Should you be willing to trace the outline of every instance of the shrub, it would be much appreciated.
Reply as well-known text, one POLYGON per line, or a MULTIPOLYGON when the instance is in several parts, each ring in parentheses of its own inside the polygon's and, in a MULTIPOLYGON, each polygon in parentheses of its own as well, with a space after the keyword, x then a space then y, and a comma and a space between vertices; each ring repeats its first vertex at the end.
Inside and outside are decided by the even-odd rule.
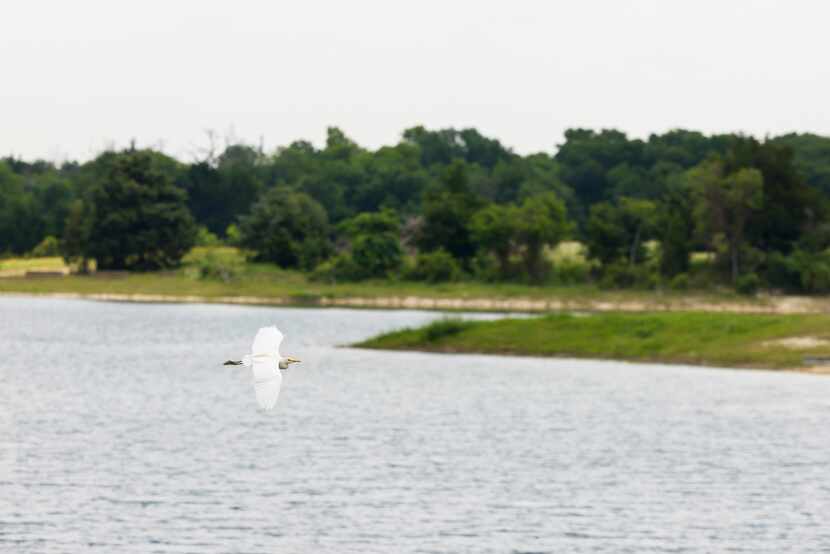
POLYGON ((357 281, 366 278, 365 273, 361 271, 361 267, 355 262, 351 255, 347 253, 342 253, 318 265, 309 277, 312 281, 329 283, 333 284, 339 281, 357 281))
POLYGON ((584 262, 577 260, 566 258, 554 264, 553 273, 553 279, 557 284, 568 285, 573 285, 585 283, 590 280, 590 265, 584 262))
POLYGON ((690 282, 689 277, 687 273, 679 273, 672 278, 669 284, 670 289, 681 291, 689 289, 690 282))
POLYGON ((704 289, 717 287, 722 284, 722 275, 712 261, 692 258, 688 274, 689 282, 689 288, 694 289, 704 289))
POLYGON ((221 244, 220 240, 215 234, 211 232, 204 226, 199 226, 197 230, 195 246, 217 246, 221 244))
POLYGON ((830 291, 830 254, 821 252, 810 252, 802 250, 796 250, 789 257, 777 252, 769 255, 767 259, 765 277, 771 286, 794 292, 823 293, 830 291))
POLYGON ((656 288, 659 282, 659 277, 655 272, 651 266, 644 264, 638 264, 632 265, 625 262, 617 262, 604 267, 602 271, 602 276, 599 284, 601 288, 610 289, 620 289, 631 288, 652 289, 656 288))
POLYGON ((442 338, 458 334, 469 326, 471 322, 466 322, 459 319, 444 319, 434 322, 429 325, 423 330, 426 340, 430 342, 434 342, 442 338))
POLYGON ((764 275, 766 280, 770 286, 775 288, 793 292, 801 290, 801 276, 798 268, 791 258, 779 252, 773 252, 767 257, 764 275))
POLYGON ((825 293, 830 291, 830 256, 826 253, 813 253, 797 250, 791 256, 792 262, 799 273, 801 289, 805 292, 812 293, 825 293))
POLYGON ((298 256, 300 267, 305 270, 310 270, 317 266, 321 260, 325 260, 331 255, 332 247, 327 237, 310 237, 299 244, 300 250, 298 256))
POLYGON ((402 262, 402 252, 398 236, 390 233, 380 233, 376 234, 364 234, 356 237, 352 245, 352 257, 355 263, 366 277, 387 277, 389 273, 399 268, 402 262))
POLYGON ((737 293, 745 295, 753 295, 757 293, 761 283, 760 279, 756 273, 749 273, 741 276, 737 279, 735 286, 737 293))
POLYGON ((497 259, 494 255, 489 253, 480 251, 470 262, 470 269, 473 277, 477 280, 485 282, 496 282, 505 279, 497 259))
POLYGON ((312 269, 329 255, 331 249, 328 240, 328 217, 324 208, 309 195, 281 186, 277 186, 263 194, 251 208, 250 214, 240 217, 239 230, 240 237, 238 245, 253 253, 255 261, 274 263, 284 268, 312 269))
POLYGON ((233 281, 239 276, 241 269, 239 264, 227 259, 223 259, 217 256, 212 252, 208 252, 196 261, 197 275, 199 279, 208 280, 216 279, 227 283, 233 281))
POLYGON ((239 228, 236 224, 230 224, 226 229, 225 233, 226 239, 226 244, 233 246, 238 246, 241 242, 241 234, 239 228))
POLYGON ((440 249, 435 251, 417 254, 415 265, 409 272, 407 277, 412 280, 433 283, 455 281, 459 279, 461 275, 461 270, 457 261, 446 250, 440 249))
POLYGON ((34 247, 30 254, 33 257, 49 257, 60 256, 60 244, 57 238, 51 235, 45 237, 41 242, 34 247))

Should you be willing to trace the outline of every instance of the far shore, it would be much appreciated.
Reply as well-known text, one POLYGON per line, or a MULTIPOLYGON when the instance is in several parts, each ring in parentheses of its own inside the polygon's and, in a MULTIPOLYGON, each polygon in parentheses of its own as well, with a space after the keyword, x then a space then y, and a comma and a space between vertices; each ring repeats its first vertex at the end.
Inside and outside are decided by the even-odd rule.
POLYGON ((331 296, 311 294, 280 296, 155 294, 151 293, 34 291, 0 289, 0 295, 145 303, 214 303, 236 305, 317 307, 342 307, 380 309, 405 309, 451 311, 540 313, 568 311, 605 312, 694 312, 752 314, 817 314, 830 313, 830 299, 823 298, 788 296, 768 296, 750 300, 738 300, 708 301, 691 295, 687 297, 675 295, 663 297, 656 293, 636 299, 592 298, 588 296, 563 298, 467 297, 433 297, 426 295, 331 296))
POLYGON ((60 257, 7 259, 0 260, 0 294, 19 294, 45 297, 125 302, 163 303, 217 303, 239 305, 364 308, 371 309, 406 309, 448 311, 536 313, 565 312, 688 312, 766 314, 815 314, 830 313, 830 297, 765 294, 742 296, 725 287, 682 290, 608 290, 591 283, 530 285, 517 282, 485 282, 472 280, 438 283, 417 282, 391 278, 356 282, 315 281, 306 273, 247 261, 243 253, 232 247, 196 247, 187 255, 179 268, 153 272, 97 271, 84 275, 73 273, 60 257), (203 271, 206 260, 233 269, 224 277, 203 271))

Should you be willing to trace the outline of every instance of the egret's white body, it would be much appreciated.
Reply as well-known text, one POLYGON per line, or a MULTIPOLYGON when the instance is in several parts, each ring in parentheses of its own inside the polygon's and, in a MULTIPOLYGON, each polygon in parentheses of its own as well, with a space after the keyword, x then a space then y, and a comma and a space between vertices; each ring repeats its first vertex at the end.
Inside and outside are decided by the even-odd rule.
POLYGON ((260 328, 253 342, 250 355, 246 355, 241 362, 227 362, 225 364, 251 366, 253 375, 253 382, 258 403, 264 409, 271 410, 275 407, 280 391, 282 380, 281 370, 287 369, 289 364, 300 362, 294 358, 281 356, 279 349, 284 337, 276 326, 260 328))

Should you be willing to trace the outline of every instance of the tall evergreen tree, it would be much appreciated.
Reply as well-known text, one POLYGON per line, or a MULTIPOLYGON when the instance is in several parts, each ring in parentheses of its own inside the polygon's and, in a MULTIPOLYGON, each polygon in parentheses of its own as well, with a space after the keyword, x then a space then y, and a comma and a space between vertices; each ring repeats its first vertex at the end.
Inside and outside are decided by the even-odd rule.
POLYGON ((175 266, 195 243, 196 227, 186 204, 186 195, 182 189, 176 187, 160 165, 164 156, 148 150, 129 150, 108 158, 107 167, 100 181, 89 191, 90 221, 85 256, 96 260, 98 269, 122 270, 126 269, 149 270, 175 266))

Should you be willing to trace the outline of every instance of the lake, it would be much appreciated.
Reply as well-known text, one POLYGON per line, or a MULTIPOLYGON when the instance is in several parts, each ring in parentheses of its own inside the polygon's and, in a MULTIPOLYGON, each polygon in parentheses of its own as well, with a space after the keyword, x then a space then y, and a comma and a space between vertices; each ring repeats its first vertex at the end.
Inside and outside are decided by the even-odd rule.
POLYGON ((770 552, 830 551, 830 379, 814 375, 554 359, 387 352, 339 348, 382 331, 429 322, 442 314, 422 312, 117 303, 2 297, 0 301, 0 552, 386 553, 770 552), (287 335, 282 351, 304 361, 287 372, 277 410, 269 414, 258 410, 247 369, 220 365, 245 354, 258 327, 274 323, 287 335))

